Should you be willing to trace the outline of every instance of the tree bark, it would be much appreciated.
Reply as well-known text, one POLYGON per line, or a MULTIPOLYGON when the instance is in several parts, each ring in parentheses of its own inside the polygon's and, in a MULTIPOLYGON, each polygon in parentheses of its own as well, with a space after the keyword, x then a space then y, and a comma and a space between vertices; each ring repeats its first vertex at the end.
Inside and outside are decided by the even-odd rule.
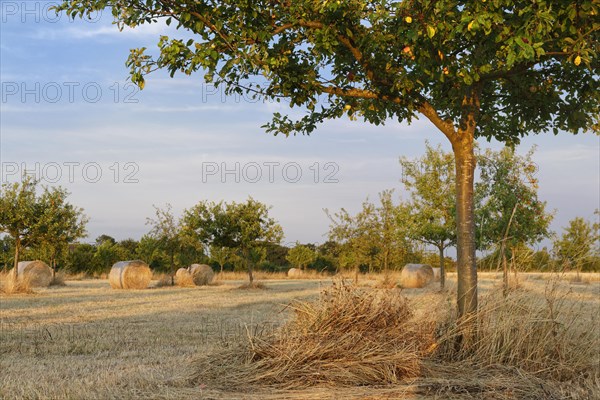
POLYGON ((248 269, 249 281, 251 287, 253 284, 253 269, 251 263, 248 263, 248 269))
POLYGON ((464 113, 457 130, 451 120, 443 120, 430 103, 424 103, 419 110, 426 117, 448 138, 451 143, 455 157, 456 179, 457 237, 457 270, 458 280, 457 301, 459 318, 463 319, 476 312, 477 308, 477 281, 474 210, 474 174, 476 163, 474 152, 474 137, 477 116, 480 108, 478 89, 474 88, 473 92, 462 100, 464 113))
POLYGON ((18 278, 18 265, 20 252, 21 242, 18 236, 15 242, 15 252, 13 270, 14 278, 18 278))
POLYGON ((474 152, 474 133, 475 127, 473 122, 471 126, 467 126, 464 130, 461 130, 452 142, 453 151, 455 155, 456 173, 456 185, 457 233, 457 267, 458 283, 457 300, 459 316, 463 318, 477 311, 477 275, 475 249, 474 196, 474 174, 476 163, 474 152))
POLYGON ((175 284, 174 279, 175 273, 174 256, 174 252, 171 252, 170 256, 171 264, 171 286, 174 286, 175 284))
POLYGON ((509 288, 509 281, 508 268, 505 251, 504 244, 501 247, 501 252, 503 271, 503 296, 506 297, 508 296, 509 288))
POLYGON ((444 251, 444 247, 442 243, 438 248, 439 252, 440 262, 439 261, 440 271, 440 288, 443 290, 445 287, 445 268, 444 251))

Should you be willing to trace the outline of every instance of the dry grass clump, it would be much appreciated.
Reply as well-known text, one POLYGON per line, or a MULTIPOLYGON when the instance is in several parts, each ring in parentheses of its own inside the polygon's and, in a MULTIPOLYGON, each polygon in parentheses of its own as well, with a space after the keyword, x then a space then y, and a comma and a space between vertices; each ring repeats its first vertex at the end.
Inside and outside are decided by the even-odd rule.
POLYGON ((238 287, 238 289, 246 290, 247 289, 251 290, 255 289, 260 290, 265 290, 268 288, 267 287, 264 283, 256 281, 251 282, 253 283, 247 282, 238 287))
POLYGON ((304 388, 320 384, 338 386, 383 385, 397 383, 420 375, 422 357, 433 342, 432 327, 415 323, 406 300, 396 291, 365 291, 340 282, 323 291, 319 299, 312 302, 296 302, 289 306, 294 312, 293 317, 279 332, 262 337, 254 335, 243 347, 227 350, 220 354, 198 359, 194 364, 193 381, 213 384, 227 389, 233 386, 246 387, 253 384, 295 389, 304 388))
POLYGON ((29 275, 26 275, 17 279, 14 274, 13 270, 8 271, 0 273, 0 293, 8 295, 15 294, 29 294, 33 293, 32 287, 29 275))
POLYGON ((64 273, 60 272, 57 272, 53 277, 49 285, 49 286, 54 287, 62 287, 66 286, 64 273))
POLYGON ((500 290, 493 291, 482 299, 478 313, 469 319, 457 323, 454 312, 445 325, 441 326, 439 344, 434 359, 437 364, 432 368, 454 378, 454 390, 461 385, 463 391, 470 392, 486 391, 491 386, 484 380, 480 380, 477 385, 468 377, 464 376, 465 372, 474 371, 479 374, 496 376, 496 385, 505 384, 507 395, 513 387, 520 385, 532 395, 515 398, 561 398, 575 399, 600 398, 600 329, 598 309, 586 309, 584 302, 567 300, 572 294, 560 288, 556 282, 550 282, 543 297, 524 290, 514 290, 504 298, 500 290), (458 345, 467 326, 475 320, 477 330, 469 346, 458 345), (590 392, 595 395, 587 397, 590 392))
POLYGON ((154 287, 159 288, 168 287, 172 287, 173 280, 171 276, 167 274, 160 274, 158 277, 157 282, 154 287))
POLYGON ((398 285, 396 277, 389 273, 387 273, 383 275, 383 279, 377 281, 377 282, 374 286, 375 288, 382 289, 392 289, 397 287, 398 285))

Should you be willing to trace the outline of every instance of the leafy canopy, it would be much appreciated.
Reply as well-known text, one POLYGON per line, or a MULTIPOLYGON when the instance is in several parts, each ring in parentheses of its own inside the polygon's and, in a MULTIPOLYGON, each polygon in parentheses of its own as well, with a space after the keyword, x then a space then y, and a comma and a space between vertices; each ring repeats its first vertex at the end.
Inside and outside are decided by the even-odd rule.
POLYGON ((410 226, 409 235, 415 239, 443 249, 456 243, 456 206, 455 201, 456 193, 455 163, 453 154, 444 152, 439 145, 436 149, 427 143, 426 148, 426 154, 422 157, 415 160, 410 160, 404 157, 400 159, 402 170, 402 181, 406 189, 410 192, 411 200, 407 207, 409 214, 408 220, 402 221, 410 226))
POLYGON ((317 257, 317 253, 309 247, 296 242, 296 245, 288 251, 286 259, 290 264, 296 267, 303 269, 315 261, 317 257))
POLYGON ((267 99, 288 98, 292 107, 305 106, 308 112, 299 122, 277 114, 266 129, 277 133, 311 133, 321 121, 346 115, 379 125, 390 119, 409 122, 422 113, 450 138, 474 122, 477 127, 473 136, 515 143, 527 133, 564 130, 575 133, 589 129, 598 129, 600 95, 598 90, 599 4, 592 0, 572 2, 544 0, 432 1, 428 0, 378 1, 354 0, 225 0, 216 2, 205 0, 65 0, 57 9, 75 18, 109 7, 119 28, 161 21, 193 34, 190 40, 161 35, 156 53, 143 48, 132 50, 128 61, 133 81, 143 88, 146 74, 158 69, 166 69, 172 74, 202 72, 207 82, 225 85, 227 92, 247 93, 267 99))

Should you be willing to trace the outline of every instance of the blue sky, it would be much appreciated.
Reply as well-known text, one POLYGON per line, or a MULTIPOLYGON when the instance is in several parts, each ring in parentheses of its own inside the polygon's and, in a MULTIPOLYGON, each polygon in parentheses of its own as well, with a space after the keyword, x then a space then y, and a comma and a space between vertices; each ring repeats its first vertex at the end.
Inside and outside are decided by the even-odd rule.
MULTIPOLYGON (((147 79, 146 89, 140 92, 128 83, 125 62, 130 48, 141 47, 155 48, 160 34, 174 34, 173 28, 157 25, 119 32, 108 12, 93 16, 93 21, 68 21, 64 15, 57 17, 47 10, 52 2, 15 2, 2 0, 1 4, 0 79, 2 83, 0 152, 3 180, 15 180, 23 169, 45 171, 51 180, 67 188, 74 203, 82 207, 91 218, 88 228, 90 241, 104 232, 117 238, 138 238, 149 230, 144 221, 153 213, 152 205, 171 203, 177 214, 202 199, 243 201, 249 196, 273 206, 272 215, 280 221, 286 233, 285 242, 323 242, 329 224, 322 209, 336 210, 343 207, 356 212, 367 195, 373 200, 383 189, 396 188, 396 196, 407 196, 401 189, 399 156, 417 157, 424 153, 425 141, 451 149, 444 137, 427 121, 421 120, 409 125, 392 122, 381 128, 345 119, 324 124, 310 137, 272 137, 259 127, 269 121, 273 111, 299 113, 281 104, 260 103, 226 96, 202 82, 202 76, 169 78, 165 73, 156 73, 147 79), (222 170, 234 170, 239 163, 239 183, 233 171, 221 177, 222 170)), ((539 195, 556 214, 552 229, 558 231, 576 216, 591 218, 600 201, 600 138, 592 135, 547 134, 527 137, 517 151, 524 154, 535 144, 537 148, 534 158, 539 167, 539 195)), ((482 147, 501 148, 498 143, 480 142, 482 147)))

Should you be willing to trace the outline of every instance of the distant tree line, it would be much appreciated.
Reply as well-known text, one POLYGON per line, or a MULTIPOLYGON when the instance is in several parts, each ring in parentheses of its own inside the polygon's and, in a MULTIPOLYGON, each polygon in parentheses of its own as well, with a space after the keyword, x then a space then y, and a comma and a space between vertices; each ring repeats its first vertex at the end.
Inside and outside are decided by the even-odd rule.
MULTIPOLYGON (((335 212, 325 211, 331 222, 327 240, 323 244, 300 243, 290 246, 282 245, 283 229, 269 214, 270 207, 251 198, 242 203, 200 201, 177 217, 169 204, 162 208, 154 206, 154 215, 147 219, 148 232, 139 239, 118 240, 108 235, 101 235, 92 243, 83 243, 88 219, 81 209, 68 202, 68 193, 62 188, 43 187, 27 176, 20 183, 4 184, 0 200, 0 266, 8 270, 24 259, 40 259, 48 262, 54 270, 59 268, 72 273, 105 274, 116 261, 142 258, 152 269, 174 275, 177 268, 195 263, 209 263, 216 271, 246 271, 252 283, 254 271, 284 271, 291 267, 324 272, 348 271, 385 273, 402 268, 406 263, 426 263, 441 267, 443 286, 444 271, 455 269, 454 261, 446 255, 447 249, 456 245, 455 175, 453 154, 427 144, 426 153, 416 160, 401 158, 402 182, 407 193, 406 199, 395 198, 393 189, 380 192, 376 203, 365 199, 359 212, 353 213, 343 208, 335 212)), ((561 236, 554 235, 549 228, 553 215, 537 195, 536 167, 532 161, 533 149, 522 157, 509 147, 498 151, 478 151, 479 178, 475 185, 477 248, 482 254, 478 261, 480 270, 502 270, 506 280, 510 268, 522 271, 600 271, 600 215, 597 210, 593 223, 579 217, 569 222, 561 236), (553 241, 553 249, 533 250, 540 241, 549 238, 553 241)))

